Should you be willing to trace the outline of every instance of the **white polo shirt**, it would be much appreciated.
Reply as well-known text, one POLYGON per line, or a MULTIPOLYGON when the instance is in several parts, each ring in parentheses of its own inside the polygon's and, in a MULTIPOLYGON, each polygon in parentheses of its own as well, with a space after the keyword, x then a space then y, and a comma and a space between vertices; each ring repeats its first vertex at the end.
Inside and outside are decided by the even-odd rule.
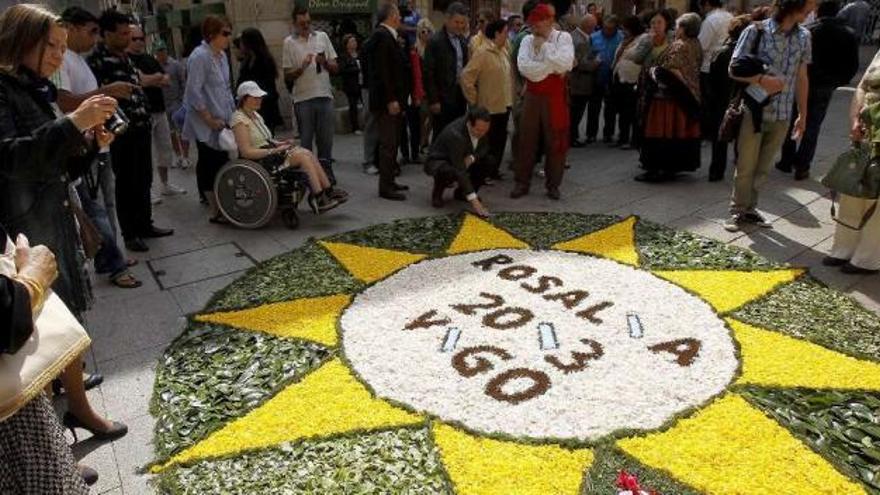
MULTIPOLYGON (((308 40, 304 39, 296 34, 286 37, 283 44, 282 68, 287 69, 298 69, 309 55, 323 53, 328 60, 334 60, 338 57, 329 38, 324 32, 316 31, 310 33, 308 40)), ((333 97, 332 87, 328 71, 322 68, 321 72, 317 73, 317 64, 313 62, 309 65, 295 82, 293 87, 292 96, 294 103, 301 102, 320 97, 333 97)))
POLYGON ((715 8, 703 20, 698 38, 702 48, 703 54, 701 72, 708 73, 712 62, 716 55, 723 47, 728 37, 728 33, 730 22, 733 18, 732 14, 723 8, 715 8))
POLYGON ((86 94, 99 88, 94 74, 83 56, 69 49, 64 54, 63 62, 58 74, 59 78, 58 87, 75 95, 86 94))

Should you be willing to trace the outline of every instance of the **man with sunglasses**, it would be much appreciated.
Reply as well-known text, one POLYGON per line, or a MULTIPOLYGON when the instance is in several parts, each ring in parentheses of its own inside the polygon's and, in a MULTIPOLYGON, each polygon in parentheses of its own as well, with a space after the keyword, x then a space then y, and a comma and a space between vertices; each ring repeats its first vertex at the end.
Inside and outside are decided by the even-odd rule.
POLYGON ((173 235, 173 230, 155 227, 152 222, 152 209, 150 192, 152 183, 151 117, 139 75, 126 51, 131 43, 131 17, 111 9, 103 12, 98 22, 103 41, 99 43, 87 60, 99 84, 106 85, 117 82, 125 82, 132 85, 131 98, 119 100, 119 107, 129 119, 128 129, 114 140, 110 148, 113 169, 116 176, 116 197, 119 222, 126 247, 129 251, 143 252, 149 249, 143 239, 173 235))

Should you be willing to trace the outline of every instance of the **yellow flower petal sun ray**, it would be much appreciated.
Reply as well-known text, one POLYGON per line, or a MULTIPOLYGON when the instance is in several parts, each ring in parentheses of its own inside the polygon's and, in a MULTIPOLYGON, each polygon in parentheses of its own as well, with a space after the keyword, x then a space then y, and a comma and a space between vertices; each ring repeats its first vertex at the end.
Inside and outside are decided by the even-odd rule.
POLYGON ((402 268, 426 258, 426 255, 393 250, 361 246, 345 243, 319 242, 322 246, 328 250, 343 267, 356 278, 366 283, 370 283, 384 278, 402 268))
POLYGON ((648 466, 667 472, 677 479, 710 495, 745 495, 783 493, 787 495, 828 494, 833 495, 865 493, 862 487, 848 479, 779 424, 751 406, 744 398, 730 394, 717 400, 690 418, 684 419, 668 431, 620 440, 616 444, 624 451, 648 466))
POLYGON ((600 230, 566 241, 553 245, 551 249, 597 255, 607 258, 632 266, 640 266, 640 257, 636 246, 634 228, 637 221, 636 217, 632 216, 622 221, 600 230))
MULTIPOLYGON (((647 465, 669 472, 675 478, 711 493, 758 493, 784 486, 795 486, 785 493, 863 493, 861 487, 848 481, 828 463, 737 395, 727 395, 666 431, 618 441, 618 446, 647 465)), ((284 390, 258 408, 222 428, 154 470, 304 439, 332 437, 346 432, 376 430, 417 425, 428 420, 373 396, 337 357, 284 390)), ((554 445, 535 446, 472 436, 442 423, 434 423, 434 436, 444 463, 460 494, 524 493, 577 493, 584 472, 594 460, 591 449, 567 449, 554 445)), ((840 387, 840 382, 809 375, 803 367, 782 367, 763 343, 768 341, 784 355, 807 350, 822 358, 843 361, 854 388, 875 388, 874 377, 857 377, 867 364, 808 343, 729 321, 743 344, 744 371, 739 383, 840 387)), ((351 299, 348 294, 278 303, 243 311, 202 315, 198 319, 287 337, 310 340, 330 346, 336 346, 335 320, 351 299), (311 316, 316 304, 325 308, 319 316, 311 316)), ((689 270, 652 272, 705 298, 718 312, 727 312, 759 298, 804 273, 796 268, 771 271, 735 271, 689 270)), ((355 277, 369 284, 426 257, 419 254, 339 243, 320 243, 355 277)), ((638 251, 633 233, 634 216, 605 229, 555 245, 554 249, 593 254, 628 264, 638 264, 638 251)), ((482 220, 467 214, 457 237, 450 245, 449 254, 503 248, 529 248, 527 244, 482 220)))
POLYGON ((740 345, 742 368, 742 373, 737 383, 742 384, 777 387, 799 387, 821 389, 880 390, 880 364, 857 359, 825 348, 815 344, 772 331, 763 329, 732 319, 726 319, 740 345))
POLYGON ((803 269, 796 268, 765 271, 708 270, 670 270, 650 271, 655 275, 691 291, 702 297, 720 313, 724 313, 734 310, 765 295, 781 285, 793 281, 804 273, 803 269))
POLYGON ((593 463, 594 455, 590 449, 568 449, 553 445, 531 445, 478 437, 441 423, 434 423, 432 431, 444 465, 459 495, 573 495, 577 493, 585 471, 593 463))
POLYGON ((341 294, 324 297, 308 298, 271 304, 243 310, 199 315, 194 318, 198 321, 221 324, 247 330, 263 332, 281 337, 308 340, 334 348, 338 342, 336 323, 342 312, 352 299, 351 295, 341 294))
POLYGON ((512 248, 517 249, 527 249, 531 246, 507 232, 471 214, 466 214, 459 232, 447 250, 447 254, 455 254, 492 249, 512 248))
POLYGON ((388 429, 415 425, 425 422, 424 418, 395 407, 371 394, 339 358, 334 358, 308 375, 300 382, 290 385, 258 408, 209 435, 206 439, 176 455, 162 466, 154 468, 154 472, 162 471, 172 466, 185 464, 204 459, 220 457, 249 450, 273 446, 283 443, 313 438, 323 438, 356 431, 388 429))

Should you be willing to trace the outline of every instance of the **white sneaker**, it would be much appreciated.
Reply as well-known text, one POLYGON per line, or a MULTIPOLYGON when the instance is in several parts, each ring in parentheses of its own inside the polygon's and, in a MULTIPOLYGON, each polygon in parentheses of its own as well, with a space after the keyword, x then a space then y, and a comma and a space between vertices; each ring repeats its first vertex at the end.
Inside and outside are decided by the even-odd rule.
POLYGON ((187 158, 181 158, 179 162, 179 167, 182 169, 187 169, 191 167, 192 166, 190 160, 187 158))
POLYGON ((761 214, 756 211, 752 211, 743 215, 743 220, 747 222, 752 223, 762 228, 772 228, 772 223, 766 220, 761 214))
POLYGON ((163 184, 162 189, 162 195, 167 196, 171 196, 184 194, 188 191, 175 185, 171 183, 166 183, 168 184, 163 184))
POLYGON ((376 166, 371 164, 364 168, 364 173, 368 174, 369 175, 378 175, 379 171, 377 167, 376 166))
POLYGON ((732 214, 723 224, 724 229, 730 232, 737 232, 741 230, 741 223, 744 221, 741 214, 732 214))
POLYGON ((354 135, 359 136, 363 135, 363 132, 360 130, 356 130, 355 132, 354 130, 354 135))
POLYGON ((161 203, 163 201, 160 195, 157 194, 153 191, 151 191, 151 204, 153 205, 157 205, 161 203))

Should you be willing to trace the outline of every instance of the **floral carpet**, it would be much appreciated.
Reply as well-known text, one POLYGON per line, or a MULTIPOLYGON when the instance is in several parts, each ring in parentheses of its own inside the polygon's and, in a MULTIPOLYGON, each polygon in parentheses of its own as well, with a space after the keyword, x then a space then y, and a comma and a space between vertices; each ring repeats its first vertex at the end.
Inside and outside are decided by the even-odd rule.
POLYGON ((642 488, 660 494, 880 494, 880 320, 852 300, 812 280, 803 268, 777 264, 744 250, 637 219, 578 214, 512 213, 498 215, 488 222, 469 215, 404 220, 318 240, 259 265, 216 295, 165 353, 157 373, 152 412, 157 417, 155 474, 162 493, 223 493, 592 494, 619 493, 614 481, 622 470, 638 475, 642 488))

